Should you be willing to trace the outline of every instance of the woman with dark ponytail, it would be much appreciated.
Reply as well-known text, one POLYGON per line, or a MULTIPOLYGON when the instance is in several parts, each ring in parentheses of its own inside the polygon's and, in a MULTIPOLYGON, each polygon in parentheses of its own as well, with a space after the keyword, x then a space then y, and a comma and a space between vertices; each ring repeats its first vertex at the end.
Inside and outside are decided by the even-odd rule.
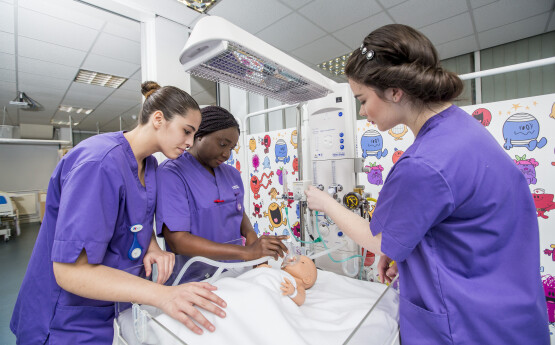
POLYGON ((153 219, 156 202, 156 175, 157 163, 152 154, 159 151, 171 158, 176 158, 192 145, 201 120, 199 106, 189 94, 173 86, 160 87, 156 82, 144 82, 141 88, 145 98, 138 126, 131 131, 101 134, 81 142, 60 161, 52 175, 48 189, 45 215, 12 316, 10 327, 17 338, 17 344, 112 344, 115 308, 114 301, 143 303, 156 306, 200 335, 203 331, 193 321, 214 332, 214 326, 199 312, 198 307, 224 317, 225 302, 211 291, 217 288, 206 283, 193 283, 172 287, 161 285, 170 277, 175 259, 174 255, 159 248, 153 234, 153 219), (138 277, 139 267, 143 263, 148 277, 155 262, 158 268, 157 284, 138 277))
POLYGON ((403 344, 549 344, 547 310, 539 269, 539 232, 534 203, 525 178, 494 138, 479 122, 451 103, 462 91, 463 84, 456 75, 442 68, 435 48, 423 34, 405 25, 394 24, 381 27, 368 35, 350 57, 345 69, 352 91, 361 104, 360 114, 384 132, 399 124, 404 124, 414 133, 415 141, 403 154, 390 171, 382 189, 370 223, 341 206, 325 193, 311 186, 306 192, 309 208, 324 212, 350 237, 368 250, 381 256, 378 266, 380 280, 390 282, 398 271, 400 284, 400 331, 403 344))
MULTIPOLYGON (((236 145, 240 134, 239 125, 233 115, 223 108, 216 106, 209 106, 201 109, 202 121, 196 134, 193 147, 176 159, 163 162, 160 166, 157 177, 158 185, 158 204, 156 214, 157 235, 163 235, 170 249, 175 253, 183 255, 186 260, 193 256, 202 256, 218 260, 253 260, 266 256, 282 257, 287 249, 282 242, 287 236, 257 236, 244 210, 244 188, 240 174, 235 168, 223 163, 229 159, 232 150, 236 145), (242 237, 246 239, 245 245, 235 242, 242 237)), ((189 272, 187 279, 195 279, 197 271, 189 272)), ((203 276, 208 272, 202 271, 203 276)))

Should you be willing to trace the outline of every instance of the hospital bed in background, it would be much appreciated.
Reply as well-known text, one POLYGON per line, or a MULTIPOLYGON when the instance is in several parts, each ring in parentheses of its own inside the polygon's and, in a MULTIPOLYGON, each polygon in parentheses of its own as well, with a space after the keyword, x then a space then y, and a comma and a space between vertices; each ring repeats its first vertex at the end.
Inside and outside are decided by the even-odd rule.
MULTIPOLYGON (((248 262, 219 262, 200 257, 193 257, 185 265, 177 264, 166 285, 175 285, 190 281, 205 281, 218 286, 217 294, 227 302, 226 318, 222 319, 208 312, 202 312, 216 327, 214 334, 205 330, 203 335, 198 336, 153 306, 125 303, 116 303, 116 316, 114 322, 114 345, 165 344, 242 344, 319 344, 380 344, 394 345, 399 344, 398 310, 399 296, 397 280, 388 285, 353 278, 319 269, 316 284, 308 290, 305 303, 300 307, 279 291, 280 277, 280 263, 268 257, 248 262), (273 268, 253 268, 253 266, 268 261, 273 268), (191 276, 188 271, 195 272, 191 276)), ((176 262, 182 261, 183 257, 176 256, 176 262)), ((140 276, 144 277, 144 269, 140 276)))
POLYGON ((15 229, 18 237, 20 235, 19 214, 17 208, 10 198, 9 194, 0 191, 0 236, 4 235, 4 241, 8 241, 12 235, 12 230, 15 229))

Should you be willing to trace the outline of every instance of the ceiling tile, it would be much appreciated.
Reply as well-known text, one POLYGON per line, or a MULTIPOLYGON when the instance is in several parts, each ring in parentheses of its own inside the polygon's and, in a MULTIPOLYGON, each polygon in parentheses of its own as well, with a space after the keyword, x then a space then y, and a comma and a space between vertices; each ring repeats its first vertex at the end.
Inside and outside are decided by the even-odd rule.
POLYGON ((465 1, 455 0, 421 0, 419 1, 408 1, 389 9, 388 11, 395 21, 398 23, 409 25, 416 28, 420 28, 462 13, 469 10, 465 1))
MULTIPOLYGON (((141 81, 139 80, 130 78, 120 86, 120 89, 123 89, 132 91, 138 93, 140 96, 141 92, 141 81)), ((138 73, 140 74, 140 70, 138 73)))
POLYGON ((326 33, 315 25, 296 13, 293 13, 275 23, 258 33, 257 36, 273 46, 286 51, 293 50, 309 43, 325 35, 326 33))
POLYGON ((300 8, 313 1, 314 0, 280 0, 280 2, 281 2, 287 6, 296 10, 300 8))
POLYGON ((48 89, 66 91, 71 80, 55 78, 34 74, 19 71, 18 75, 20 91, 25 91, 26 86, 31 86, 38 87, 42 89, 48 89))
POLYGON ((0 53, 0 68, 6 69, 15 70, 15 55, 11 54, 4 53, 0 53))
POLYGON ((120 37, 128 39, 140 43, 141 39, 141 32, 140 23, 131 20, 127 20, 123 22, 122 21, 116 22, 108 22, 104 28, 103 31, 109 34, 120 37))
POLYGON ((110 74, 127 78, 131 75, 135 73, 140 67, 140 65, 114 59, 107 57, 94 54, 89 54, 85 60, 81 68, 87 70, 103 73, 110 74))
POLYGON ((10 100, 14 99, 16 95, 15 82, 11 82, 3 81, 0 80, 0 94, 10 93, 13 92, 13 96, 11 93, 10 96, 10 100))
POLYGON ((14 0, 0 0, 0 2, 4 2, 10 4, 14 4, 14 0))
POLYGON ((118 60, 129 62, 137 65, 141 65, 141 47, 140 42, 133 41, 128 39, 105 33, 101 33, 96 41, 90 53, 112 58, 118 60))
POLYGON ((549 13, 546 13, 516 22, 479 33, 478 37, 481 49, 489 48, 491 47, 529 37, 543 31, 549 15, 549 13))
POLYGON ((11 33, 14 33, 14 6, 3 2, 0 2, 0 31, 11 33))
POLYGON ((0 52, 2 53, 15 54, 15 50, 14 35, 10 33, 2 32, 0 32, 0 52))
POLYGON ((20 7, 18 14, 18 35, 43 41, 70 48, 84 51, 88 51, 93 43, 98 33, 96 30, 80 25, 66 21, 20 7))
POLYGON ((122 89, 117 89, 111 96, 112 100, 113 99, 124 101, 123 100, 131 102, 136 105, 136 104, 140 104, 142 101, 142 96, 141 92, 122 89))
MULTIPOLYGON (((505 0, 481 7, 474 10, 474 18, 476 26, 476 30, 480 32, 512 23, 546 12, 551 12, 553 5, 553 0, 547 0, 523 1, 521 0, 505 0)), ((546 21, 542 24, 545 25, 546 21)))
POLYGON ((495 2, 499 2, 501 0, 470 0, 471 7, 475 9, 476 8, 484 6, 495 2))
POLYGON ((258 3, 248 0, 234 0, 232 1, 220 1, 213 9, 209 11, 210 15, 219 16, 225 19, 249 32, 254 34, 265 28, 270 24, 292 12, 289 8, 276 0, 264 0, 264 5, 259 7, 258 3), (248 15, 244 14, 248 11, 248 15))
POLYGON ((352 49, 359 47, 364 38, 371 32, 376 29, 384 25, 391 24, 394 22, 383 12, 363 20, 333 33, 333 37, 334 36, 352 49))
POLYGON ((435 46, 441 59, 445 59, 469 53, 478 50, 478 46, 475 35, 473 34, 466 37, 451 41, 441 44, 435 46))
POLYGON ((441 44, 474 34, 471 17, 469 12, 464 13, 422 28, 419 30, 431 40, 434 45, 441 44))
POLYGON ((83 106, 81 107, 95 108, 113 93, 114 89, 99 86, 95 85, 90 85, 79 83, 72 82, 63 100, 68 105, 83 106))
POLYGON ((19 7, 42 13, 48 16, 56 18, 76 24, 98 30, 102 28, 106 21, 103 17, 109 16, 118 17, 105 11, 71 0, 50 0, 46 1, 42 0, 18 0, 19 7))
POLYGON ((16 75, 15 70, 10 69, 6 69, 0 68, 0 81, 14 83, 16 82, 16 75))
POLYGON ((385 9, 390 8, 407 1, 409 0, 377 0, 385 9))
POLYGON ((19 71, 58 78, 69 80, 73 80, 77 74, 78 68, 59 64, 50 62, 43 61, 20 56, 18 60, 18 67, 19 71))
POLYGON ((324 37, 302 47, 293 51, 294 54, 314 65, 318 64, 329 59, 331 59, 351 51, 351 49, 330 35, 324 37))
POLYGON ((353 23, 369 17, 381 12, 381 7, 373 0, 358 0, 344 1, 339 4, 336 1, 328 0, 316 1, 311 3, 299 10, 299 12, 312 22, 329 33, 348 26, 353 23))
POLYGON ((20 56, 56 63, 68 66, 79 67, 86 56, 86 52, 56 45, 24 37, 18 36, 18 51, 20 56))

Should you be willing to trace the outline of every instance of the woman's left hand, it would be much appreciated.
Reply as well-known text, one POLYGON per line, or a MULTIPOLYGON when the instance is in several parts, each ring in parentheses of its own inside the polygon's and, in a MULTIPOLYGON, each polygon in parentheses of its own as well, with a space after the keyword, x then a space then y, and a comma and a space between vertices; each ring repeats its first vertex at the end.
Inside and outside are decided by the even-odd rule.
POLYGON ((169 278, 173 270, 175 262, 175 254, 170 252, 161 250, 157 243, 155 239, 153 238, 145 255, 143 261, 145 268, 146 276, 149 277, 152 272, 152 266, 155 262, 157 264, 158 272, 157 283, 164 284, 169 278))

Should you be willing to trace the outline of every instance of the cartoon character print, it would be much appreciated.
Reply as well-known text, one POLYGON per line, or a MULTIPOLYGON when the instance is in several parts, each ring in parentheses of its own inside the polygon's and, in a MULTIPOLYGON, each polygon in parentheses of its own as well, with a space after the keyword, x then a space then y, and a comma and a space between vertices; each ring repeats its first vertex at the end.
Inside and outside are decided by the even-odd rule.
POLYGON ((267 155, 264 159, 263 164, 263 168, 266 169, 271 169, 270 162, 270 160, 268 156, 267 155))
POLYGON ((260 237, 260 232, 258 222, 255 222, 253 225, 254 230, 258 237, 259 235, 260 237))
POLYGON ((264 137, 259 140, 261 145, 264 146, 264 153, 267 154, 269 153, 269 148, 271 144, 271 138, 269 135, 265 135, 264 137))
POLYGON ((234 157, 233 152, 230 152, 230 156, 226 162, 225 160, 225 163, 231 166, 234 166, 235 165, 235 161, 234 157))
POLYGON ((254 168, 255 169, 254 172, 258 172, 258 167, 260 166, 260 162, 259 158, 257 154, 254 154, 252 158, 252 165, 254 168))
POLYGON ((402 140, 404 135, 408 132, 408 128, 407 126, 403 124, 399 124, 388 131, 388 134, 392 136, 396 141, 398 140, 402 140))
MULTIPOLYGON (((544 254, 548 256, 551 256, 553 262, 554 260, 555 262, 555 244, 551 244, 550 247, 552 249, 546 249, 544 250, 544 254)), ((553 297, 555 297, 554 295, 553 297)))
MULTIPOLYGON (((276 171, 276 173, 278 177, 278 181, 280 185, 283 185, 284 167, 279 167, 276 171)), ((285 174, 287 174, 287 171, 285 171, 285 174)))
POLYGON ((277 196, 280 194, 275 187, 274 188, 273 186, 268 194, 269 196, 270 194, 271 200, 277 200, 277 196))
POLYGON ((548 323, 555 323, 555 277, 548 275, 542 275, 542 281, 547 304, 548 314, 548 323))
POLYGON ((399 150, 396 148, 394 148, 394 152, 392 156, 392 161, 394 165, 399 159, 404 152, 405 151, 399 150))
POLYGON ((539 164, 534 158, 526 159, 526 155, 521 156, 515 155, 515 162, 518 168, 524 175, 529 185, 537 183, 536 174, 536 168, 539 164))
POLYGON ((235 154, 239 154, 240 147, 239 143, 237 143, 233 150, 237 153, 235 154))
POLYGON ((537 216, 545 219, 549 218, 545 213, 551 210, 555 209, 554 194, 545 194, 545 190, 539 188, 534 190, 532 194, 534 202, 537 212, 537 216))
POLYGON ((283 139, 279 139, 276 143, 275 148, 276 163, 277 163, 281 161, 285 164, 289 162, 290 160, 290 156, 287 156, 287 146, 284 140, 283 139))
POLYGON ((268 212, 264 212, 264 216, 269 218, 270 222, 270 226, 269 227, 271 231, 273 231, 280 226, 285 225, 287 225, 287 221, 284 216, 283 218, 282 212, 281 210, 286 206, 283 202, 280 207, 276 202, 272 202, 269 206, 268 208, 268 212))
POLYGON ((545 136, 538 141, 539 131, 540 128, 539 123, 533 115, 526 113, 518 113, 509 117, 503 125, 503 137, 505 141, 503 146, 507 151, 513 147, 526 147, 530 152, 536 148, 541 148, 545 146, 547 142, 545 136))
POLYGON ((293 171, 292 173, 294 176, 295 172, 298 172, 299 164, 298 166, 299 162, 298 164, 298 159, 295 155, 292 163, 293 171))
MULTIPOLYGON (((555 166, 555 162, 551 162, 551 165, 554 166, 555 166)), ((555 148, 554 150, 554 155, 555 153, 555 148)))
POLYGON ((252 213, 253 217, 255 217, 262 218, 262 214, 261 212, 263 205, 263 201, 259 201, 261 202, 258 204, 253 202, 254 212, 252 213))
POLYGON ((372 164, 368 166, 368 164, 366 167, 370 168, 370 171, 366 173, 367 175, 367 179, 370 184, 378 185, 382 185, 383 184, 383 180, 382 173, 384 169, 381 165, 376 165, 376 163, 372 163, 372 164))
POLYGON ((300 233, 300 225, 299 221, 296 221, 292 227, 291 229, 294 235, 298 238, 300 238, 301 234, 300 233))
POLYGON ((491 113, 488 109, 482 108, 477 108, 472 114, 473 117, 477 120, 485 127, 489 126, 490 123, 492 118, 491 113))
POLYGON ((274 175, 273 170, 268 176, 265 172, 260 179, 255 175, 251 174, 250 186, 256 200, 260 198, 259 190, 260 191, 261 186, 265 189, 269 188, 267 187, 273 182, 270 178, 274 175), (262 182, 264 178, 265 176, 267 180, 267 184, 264 186, 262 182))
POLYGON ((362 157, 365 158, 369 156, 374 156, 378 159, 386 156, 388 152, 387 148, 382 151, 383 145, 383 139, 380 133, 376 130, 370 129, 365 132, 362 137, 360 142, 362 150, 362 157))
POLYGON ((555 119, 555 101, 552 106, 551 112, 549 116, 551 118, 555 119))
POLYGON ((241 170, 241 165, 239 160, 237 160, 235 166, 236 169, 241 173, 242 173, 241 170))
POLYGON ((254 137, 251 137, 249 141, 249 149, 250 149, 252 153, 254 153, 256 148, 256 141, 254 137))
POLYGON ((297 134, 297 130, 293 130, 293 132, 291 134, 291 139, 290 141, 294 149, 297 149, 297 134))

